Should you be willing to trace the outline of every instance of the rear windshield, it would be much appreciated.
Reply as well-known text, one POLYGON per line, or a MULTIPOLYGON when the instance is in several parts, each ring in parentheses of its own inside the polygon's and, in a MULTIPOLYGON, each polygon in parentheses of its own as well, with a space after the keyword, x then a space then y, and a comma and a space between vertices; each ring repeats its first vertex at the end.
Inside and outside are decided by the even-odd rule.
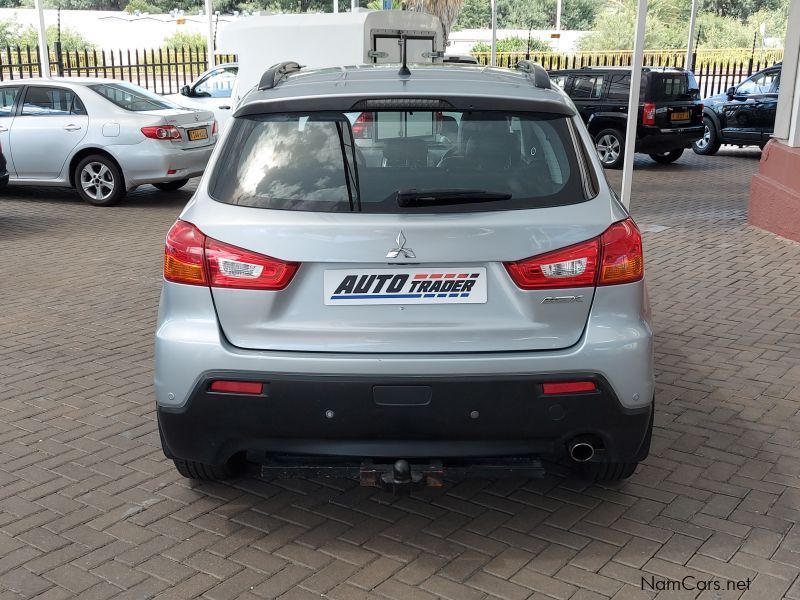
POLYGON ((116 105, 128 111, 139 112, 179 108, 178 105, 144 89, 123 83, 104 83, 100 84, 89 84, 88 87, 116 105))
POLYGON ((567 117, 552 114, 456 111, 417 111, 282 114, 235 119, 209 183, 211 197, 221 202, 251 207, 302 211, 391 213, 410 212, 465 212, 516 209, 569 204, 588 199, 567 117))
POLYGON ((692 73, 661 73, 653 72, 651 75, 651 96, 653 102, 663 102, 687 100, 695 100, 699 99, 699 88, 692 73))

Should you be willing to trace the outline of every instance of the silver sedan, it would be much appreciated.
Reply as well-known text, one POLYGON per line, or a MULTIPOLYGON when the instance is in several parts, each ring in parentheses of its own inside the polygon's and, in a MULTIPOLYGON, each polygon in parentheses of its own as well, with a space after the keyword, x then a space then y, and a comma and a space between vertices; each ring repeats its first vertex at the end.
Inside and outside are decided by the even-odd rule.
POLYGON ((10 185, 73 186, 85 201, 98 206, 109 206, 117 203, 127 192, 142 184, 152 184, 165 191, 177 190, 204 170, 217 138, 217 124, 211 111, 183 108, 136 85, 114 80, 86 78, 8 80, 0 85, 0 144, 7 159, 10 185))

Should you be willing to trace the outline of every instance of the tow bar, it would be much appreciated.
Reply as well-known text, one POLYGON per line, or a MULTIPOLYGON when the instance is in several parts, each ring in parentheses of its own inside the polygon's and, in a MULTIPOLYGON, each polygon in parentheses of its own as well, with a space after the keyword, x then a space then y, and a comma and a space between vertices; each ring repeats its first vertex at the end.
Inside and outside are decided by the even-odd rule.
POLYGON ((308 457, 273 456, 261 465, 261 477, 268 480, 291 478, 338 478, 357 479, 362 486, 380 488, 396 495, 406 495, 426 487, 442 487, 446 479, 452 481, 475 478, 492 479, 515 477, 532 479, 544 477, 545 471, 540 460, 533 458, 515 458, 503 457, 487 459, 471 459, 463 461, 450 461, 445 466, 442 460, 432 460, 424 462, 411 462, 401 458, 391 463, 377 463, 372 460, 365 460, 360 463, 315 457, 313 465, 308 463, 308 457))

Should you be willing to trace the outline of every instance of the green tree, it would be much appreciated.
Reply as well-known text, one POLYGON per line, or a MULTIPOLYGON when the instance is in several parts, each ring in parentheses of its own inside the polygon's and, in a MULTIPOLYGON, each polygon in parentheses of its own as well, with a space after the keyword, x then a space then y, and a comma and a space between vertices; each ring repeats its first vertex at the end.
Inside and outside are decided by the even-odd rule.
MULTIPOLYGON (((497 52, 524 52, 528 50, 528 40, 515 36, 501 39, 497 41, 497 52)), ((552 50, 548 43, 537 38, 530 39, 530 50, 533 52, 546 52, 552 50)), ((489 43, 479 42, 473 46, 471 52, 491 52, 491 47, 489 43)))
POLYGON ((168 49, 177 50, 184 48, 206 48, 206 38, 203 34, 196 32, 187 32, 179 31, 172 35, 164 38, 161 46, 168 49))
POLYGON ((155 14, 163 12, 159 7, 147 0, 130 0, 123 10, 129 14, 134 14, 137 10, 141 13, 148 13, 155 14))
MULTIPOLYGON (((0 21, 0 47, 23 47, 28 46, 32 48, 38 46, 38 30, 32 26, 23 26, 14 20, 0 21)), ((90 49, 94 47, 82 34, 70 28, 61 27, 61 41, 63 50, 77 50, 90 49)), ((46 28, 46 37, 48 46, 52 51, 58 38, 58 29, 56 25, 51 25, 46 28)))
MULTIPOLYGON (((498 28, 529 29, 551 29, 555 27, 557 0, 497 0, 498 28)), ((598 0, 563 0, 562 11, 562 28, 583 30, 591 28, 597 15, 599 4, 598 0)), ((490 0, 466 0, 454 29, 488 28, 491 23, 491 15, 490 0)))

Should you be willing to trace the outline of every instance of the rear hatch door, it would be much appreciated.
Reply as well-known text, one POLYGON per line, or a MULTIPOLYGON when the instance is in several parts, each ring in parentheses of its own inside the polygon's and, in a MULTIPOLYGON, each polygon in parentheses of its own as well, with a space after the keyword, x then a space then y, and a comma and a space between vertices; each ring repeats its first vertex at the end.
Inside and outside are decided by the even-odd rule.
POLYGON ((235 119, 208 186, 209 194, 219 202, 193 202, 182 218, 193 223, 210 238, 269 257, 300 264, 292 280, 283 290, 211 287, 221 329, 234 346, 251 349, 298 351, 407 353, 553 350, 576 345, 585 329, 594 293, 594 281, 564 286, 559 278, 547 289, 522 289, 512 278, 503 262, 518 261, 590 240, 601 234, 615 219, 612 203, 603 195, 587 200, 567 118, 505 117, 410 111, 402 113, 378 113, 369 134, 369 151, 382 152, 392 160, 357 159, 355 165, 343 165, 342 150, 354 144, 348 130, 356 114, 337 121, 327 115, 235 119), (464 149, 456 142, 443 142, 436 132, 444 115, 458 121, 464 149), (454 150, 440 159, 442 143, 454 150), (358 182, 360 200, 349 194, 358 182), (336 139, 337 126, 345 139, 336 139))
POLYGON ((702 106, 699 100, 699 89, 692 72, 668 71, 661 72, 651 71, 647 101, 656 104, 656 126, 662 129, 671 129, 702 125, 702 106))

